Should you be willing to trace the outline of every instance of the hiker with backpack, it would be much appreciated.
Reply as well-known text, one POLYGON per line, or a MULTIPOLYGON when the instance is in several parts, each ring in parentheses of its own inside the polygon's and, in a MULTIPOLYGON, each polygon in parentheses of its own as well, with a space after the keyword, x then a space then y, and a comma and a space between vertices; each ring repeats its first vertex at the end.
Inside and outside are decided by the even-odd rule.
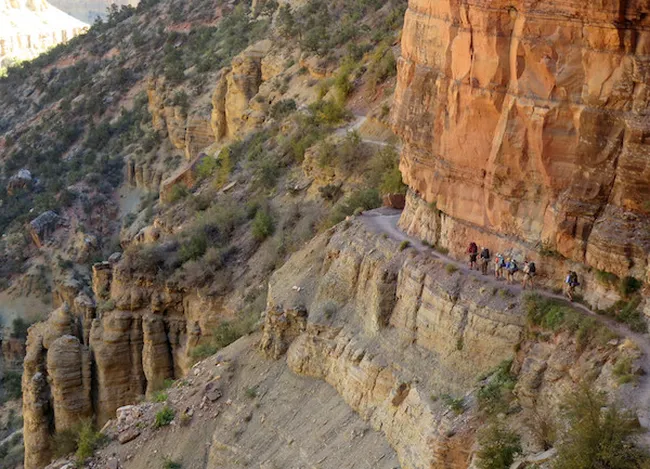
POLYGON ((495 257, 495 262, 494 271, 495 277, 497 280, 501 278, 503 278, 503 269, 505 268, 506 264, 505 259, 501 253, 497 253, 495 257))
POLYGON ((567 276, 565 280, 565 283, 567 286, 566 296, 573 302, 575 293, 575 288, 580 285, 577 273, 574 271, 569 270, 567 276))
POLYGON ((469 266, 470 270, 472 270, 477 267, 478 248, 477 244, 475 242, 471 242, 468 247, 467 252, 469 255, 469 266))
POLYGON ((514 277, 517 271, 519 270, 517 264, 516 260, 513 258, 509 258, 506 265, 507 283, 511 285, 514 281, 514 277))
POLYGON ((480 254, 480 262, 481 271, 483 275, 487 275, 488 271, 488 268, 490 260, 490 252, 488 248, 487 247, 483 247, 480 254))
POLYGON ((534 277, 536 273, 536 267, 534 262, 525 260, 523 268, 523 274, 522 288, 525 290, 528 283, 530 282, 531 288, 534 288, 534 277))

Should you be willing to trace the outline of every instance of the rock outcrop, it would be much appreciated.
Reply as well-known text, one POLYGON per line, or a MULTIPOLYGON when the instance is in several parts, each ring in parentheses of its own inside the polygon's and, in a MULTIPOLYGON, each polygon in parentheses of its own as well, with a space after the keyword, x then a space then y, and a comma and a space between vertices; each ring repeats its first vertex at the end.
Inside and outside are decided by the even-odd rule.
MULTIPOLYGON (((596 376, 596 386, 612 391, 612 363, 627 353, 638 356, 616 340, 608 344, 580 345, 576 338, 565 332, 537 342, 534 335, 526 333, 526 311, 520 298, 486 286, 475 278, 448 269, 438 261, 412 250, 398 251, 396 242, 372 233, 360 221, 353 221, 315 239, 274 274, 270 283, 268 305, 261 347, 270 357, 278 357, 286 348, 287 364, 294 372, 322 379, 334 387, 347 403, 376 429, 381 431, 396 451, 403 468, 467 468, 471 462, 476 429, 481 423, 475 405, 474 391, 477 383, 506 360, 514 360, 513 370, 519 378, 516 390, 522 410, 518 417, 520 424, 533 415, 558 416, 563 398, 588 371, 596 376), (445 394, 460 398, 466 411, 461 417, 435 397, 445 394)), ((535 438, 525 437, 528 444, 536 448, 535 438)))
MULTIPOLYGON (((560 2, 476 2, 411 0, 405 19, 393 114, 394 129, 404 143, 401 166, 405 182, 412 188, 402 226, 460 255, 471 240, 524 256, 534 255, 537 251, 555 252, 566 260, 617 274, 650 280, 650 183, 650 125, 649 114, 650 52, 650 1, 638 0, 629 2, 580 0, 560 2), (436 207, 428 212, 420 209, 419 199, 436 207)), ((547 269, 560 276, 566 269, 547 269)))
POLYGON ((269 41, 262 41, 234 58, 230 68, 224 68, 220 73, 212 98, 212 109, 211 124, 217 142, 235 137, 241 132, 254 128, 264 121, 265 114, 256 109, 251 101, 257 94, 263 81, 263 59, 267 55, 271 45, 269 41))
POLYGON ((54 212, 50 210, 41 214, 29 223, 28 227, 28 231, 34 243, 38 248, 42 247, 57 229, 65 224, 65 220, 54 212))
POLYGON ((113 417, 119 407, 133 403, 163 387, 165 380, 185 376, 193 363, 191 352, 202 337, 209 337, 217 321, 218 309, 207 300, 163 286, 154 273, 135 272, 129 264, 127 256, 93 265, 92 295, 83 283, 67 277, 60 278, 56 290, 56 303, 62 305, 51 313, 46 321, 32 326, 29 331, 23 378, 23 402, 25 445, 25 468, 32 469, 44 467, 53 454, 52 441, 54 433, 70 428, 83 419, 92 419, 100 426, 113 417))

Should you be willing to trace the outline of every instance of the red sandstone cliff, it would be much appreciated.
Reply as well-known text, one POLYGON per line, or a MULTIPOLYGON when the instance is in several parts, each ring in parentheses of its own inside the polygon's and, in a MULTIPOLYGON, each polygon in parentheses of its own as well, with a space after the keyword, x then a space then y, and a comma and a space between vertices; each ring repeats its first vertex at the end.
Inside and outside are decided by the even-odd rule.
POLYGON ((396 130, 404 142, 401 165, 405 181, 413 190, 401 226, 461 253, 470 237, 498 249, 507 249, 524 256, 541 249, 554 250, 567 259, 621 275, 650 279, 650 44, 650 0, 565 0, 561 1, 411 0, 406 14, 393 115, 396 130), (418 196, 437 208, 426 210, 418 196))

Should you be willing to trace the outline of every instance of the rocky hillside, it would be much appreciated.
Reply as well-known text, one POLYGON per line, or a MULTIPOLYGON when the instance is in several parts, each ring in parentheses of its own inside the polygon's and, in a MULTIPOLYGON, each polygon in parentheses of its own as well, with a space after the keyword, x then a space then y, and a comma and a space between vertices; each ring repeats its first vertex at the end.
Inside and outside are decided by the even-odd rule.
MULTIPOLYGON (((1 411, 7 422, 0 446, 2 468, 20 465, 23 440, 25 469, 81 466, 138 469, 148 467, 360 467, 491 469, 506 467, 643 467, 650 412, 647 323, 647 211, 625 192, 635 184, 642 199, 648 142, 625 126, 645 123, 644 4, 594 9, 580 1, 555 7, 426 1, 376 0, 283 2, 149 0, 115 9, 83 35, 28 63, 12 68, 0 84, 0 204, 0 300, 12 318, 43 312, 24 343, 24 323, 13 324, 2 353, 15 364, 23 357, 21 434, 13 401, 1 411), (538 294, 470 271, 463 261, 469 240, 538 264, 538 294), (581 305, 571 307, 556 293, 567 267, 580 272, 581 305), (586 84, 599 79, 593 64, 607 49, 611 84, 592 92, 586 84), (597 239, 607 239, 607 266, 590 257, 597 239), (604 168, 611 168, 610 192, 601 194, 604 168), (613 262, 622 248, 627 268, 613 262), (610 455, 620 455, 628 463, 615 465, 610 455)), ((16 383, 14 370, 1 381, 16 383)))
POLYGON ((9 65, 17 61, 31 59, 60 43, 64 43, 86 30, 87 24, 72 17, 55 7, 46 0, 31 1, 25 0, 3 0, 0 4, 0 72, 9 65))

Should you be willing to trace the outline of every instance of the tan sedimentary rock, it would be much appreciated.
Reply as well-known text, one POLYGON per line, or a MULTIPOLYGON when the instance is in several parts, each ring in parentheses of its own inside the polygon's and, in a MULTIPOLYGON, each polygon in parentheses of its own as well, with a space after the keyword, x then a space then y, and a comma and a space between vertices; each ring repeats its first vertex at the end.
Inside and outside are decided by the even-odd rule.
POLYGON ((80 323, 66 303, 51 313, 48 320, 30 327, 27 342, 26 353, 23 369, 23 410, 24 424, 23 431, 25 447, 25 469, 37 469, 43 467, 49 462, 53 451, 52 444, 53 433, 71 427, 81 419, 92 417, 91 390, 91 364, 89 348, 81 343, 80 323))
MULTIPOLYGON (((540 414, 554 420, 559 415, 562 399, 586 373, 594 373, 598 389, 614 390, 612 367, 617 358, 628 352, 616 342, 606 345, 581 345, 567 332, 539 342, 524 333, 526 313, 520 298, 501 293, 466 274, 449 273, 443 264, 426 255, 397 249, 396 243, 371 232, 354 220, 349 227, 340 227, 318 237, 296 254, 272 276, 261 347, 269 356, 278 357, 290 342, 286 362, 294 372, 322 379, 334 387, 349 405, 375 428, 381 430, 396 451, 404 468, 468 468, 472 456, 476 429, 480 424, 474 411, 477 380, 508 359, 513 359, 513 371, 519 375, 515 392, 522 408, 520 423, 540 414), (443 403, 430 397, 446 394, 463 399, 466 412, 458 417, 443 403)), ((531 439, 530 445, 540 444, 531 439)))
POLYGON ((52 343, 47 352, 47 370, 50 381, 52 400, 56 431, 61 431, 72 428, 82 420, 92 418, 91 389, 91 363, 89 350, 82 345, 77 337, 66 335, 59 338, 52 343))
POLYGON ((254 128, 263 121, 264 115, 260 113, 260 109, 251 109, 251 100, 258 92, 263 80, 262 69, 262 62, 270 47, 270 42, 262 41, 243 52, 233 59, 230 68, 223 69, 218 79, 212 98, 213 109, 211 119, 211 124, 216 140, 220 141, 234 137, 240 133, 254 128))
POLYGON ((570 260, 622 275, 647 278, 650 247, 650 208, 646 202, 650 196, 650 132, 648 84, 650 80, 650 1, 640 0, 623 3, 616 1, 511 2, 410 0, 405 19, 393 115, 395 130, 404 143, 401 166, 405 182, 412 188, 411 198, 420 197, 443 213, 440 221, 434 211, 408 214, 402 225, 414 232, 419 225, 435 241, 459 254, 467 247, 468 238, 477 238, 528 255, 543 246, 570 260))

